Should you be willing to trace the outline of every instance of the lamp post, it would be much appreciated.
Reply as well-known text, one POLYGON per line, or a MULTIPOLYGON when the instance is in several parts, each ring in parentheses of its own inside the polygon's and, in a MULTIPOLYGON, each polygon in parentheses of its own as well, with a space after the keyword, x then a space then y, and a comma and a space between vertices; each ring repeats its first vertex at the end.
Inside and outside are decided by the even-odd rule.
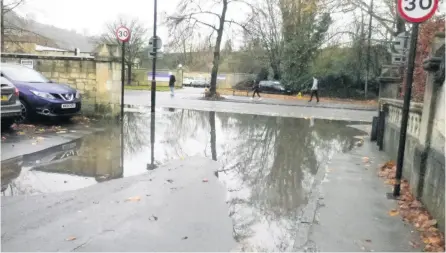
POLYGON ((152 68, 151 97, 151 112, 155 112, 155 108, 156 90, 156 66, 157 48, 157 44, 156 46, 157 40, 156 41, 157 33, 157 0, 154 0, 154 9, 153 36, 154 40, 153 51, 154 55, 152 63, 152 68))
POLYGON ((183 87, 183 65, 181 64, 178 65, 178 69, 180 72, 181 87, 182 89, 183 87))

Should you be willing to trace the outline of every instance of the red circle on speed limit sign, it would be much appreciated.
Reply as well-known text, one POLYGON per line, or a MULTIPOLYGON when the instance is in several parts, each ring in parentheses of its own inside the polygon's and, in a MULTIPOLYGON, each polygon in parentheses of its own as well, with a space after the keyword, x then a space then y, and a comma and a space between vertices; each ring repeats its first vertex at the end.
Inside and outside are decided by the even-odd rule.
POLYGON ((421 23, 427 20, 432 17, 435 13, 438 7, 439 0, 398 0, 398 4, 397 8, 399 13, 402 18, 409 22, 414 23, 421 23))
POLYGON ((130 40, 130 31, 127 27, 121 26, 116 31, 116 33, 117 39, 121 41, 122 42, 126 42, 130 40))

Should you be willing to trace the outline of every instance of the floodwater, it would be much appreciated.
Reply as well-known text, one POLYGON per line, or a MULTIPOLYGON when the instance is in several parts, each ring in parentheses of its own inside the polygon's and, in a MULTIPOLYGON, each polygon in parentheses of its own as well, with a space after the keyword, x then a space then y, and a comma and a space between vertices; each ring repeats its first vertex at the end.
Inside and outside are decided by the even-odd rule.
POLYGON ((81 188, 101 182, 118 178, 138 175, 157 168, 173 159, 183 159, 190 156, 205 156, 219 162, 221 166, 216 175, 227 188, 227 200, 229 207, 229 215, 234 223, 233 234, 236 241, 244 245, 246 251, 291 251, 296 235, 299 211, 306 203, 317 171, 325 166, 331 157, 354 148, 355 136, 365 135, 360 131, 347 125, 356 123, 337 121, 273 117, 231 113, 221 113, 174 109, 168 109, 153 114, 142 112, 126 112, 123 128, 124 138, 124 167, 121 166, 121 143, 119 126, 108 131, 94 134, 72 142, 32 154, 8 160, 2 162, 2 195, 25 195, 72 190, 81 188))

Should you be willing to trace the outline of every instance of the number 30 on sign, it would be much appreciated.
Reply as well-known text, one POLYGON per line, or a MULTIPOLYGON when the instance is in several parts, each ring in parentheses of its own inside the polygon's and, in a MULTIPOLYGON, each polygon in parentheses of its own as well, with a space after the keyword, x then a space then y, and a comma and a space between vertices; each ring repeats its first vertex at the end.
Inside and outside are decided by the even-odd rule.
POLYGON ((439 0, 398 0, 398 11, 402 18, 409 22, 414 23, 421 23, 427 20, 433 16, 438 8, 438 4, 439 0))
POLYGON ((120 26, 116 31, 116 33, 117 39, 121 41, 122 42, 128 42, 130 39, 130 30, 127 28, 123 26, 120 26))

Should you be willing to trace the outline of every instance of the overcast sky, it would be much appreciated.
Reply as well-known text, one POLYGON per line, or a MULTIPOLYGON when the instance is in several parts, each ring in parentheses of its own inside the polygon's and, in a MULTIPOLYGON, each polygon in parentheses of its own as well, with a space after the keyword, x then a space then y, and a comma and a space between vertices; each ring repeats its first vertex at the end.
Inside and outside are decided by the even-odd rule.
MULTIPOLYGON (((104 31, 104 25, 115 20, 117 16, 124 15, 125 17, 138 18, 149 29, 151 34, 153 31, 153 4, 154 0, 26 0, 24 4, 15 9, 20 16, 31 18, 38 22, 51 25, 70 30, 74 30, 82 34, 87 33, 90 35, 98 35, 104 31)), ((166 15, 174 13, 176 7, 180 0, 158 0, 158 26, 157 33, 165 43, 169 32, 166 27, 159 25, 166 15)), ((233 32, 228 30, 225 37, 233 37, 233 32)), ((239 12, 231 12, 232 15, 237 14, 239 12)))
MULTIPOLYGON (((17 13, 22 16, 27 16, 32 18, 38 22, 53 25, 64 29, 75 30, 81 34, 86 33, 89 35, 97 35, 103 32, 105 23, 114 21, 118 15, 122 15, 133 18, 136 17, 145 24, 148 29, 152 32, 153 24, 153 0, 25 0, 26 3, 16 9, 17 13)), ((165 14, 172 14, 180 0, 158 0, 158 19, 160 22, 165 14)), ((335 23, 331 27, 332 31, 344 30, 347 23, 352 21, 353 17, 348 14, 337 13, 331 17, 335 19, 335 23)), ((239 6, 231 6, 228 9, 228 14, 230 18, 238 21, 244 18, 244 14, 239 6)), ((232 38, 234 43, 238 44, 237 38, 241 38, 236 31, 225 29, 225 38, 232 38)), ((166 27, 158 26, 158 34, 166 43, 168 35, 168 31, 166 27)), ((213 3, 210 0, 200 0, 208 3, 213 3)), ((4 0, 7 2, 13 0, 4 0)), ((234 45, 237 49, 238 45, 234 45)))

